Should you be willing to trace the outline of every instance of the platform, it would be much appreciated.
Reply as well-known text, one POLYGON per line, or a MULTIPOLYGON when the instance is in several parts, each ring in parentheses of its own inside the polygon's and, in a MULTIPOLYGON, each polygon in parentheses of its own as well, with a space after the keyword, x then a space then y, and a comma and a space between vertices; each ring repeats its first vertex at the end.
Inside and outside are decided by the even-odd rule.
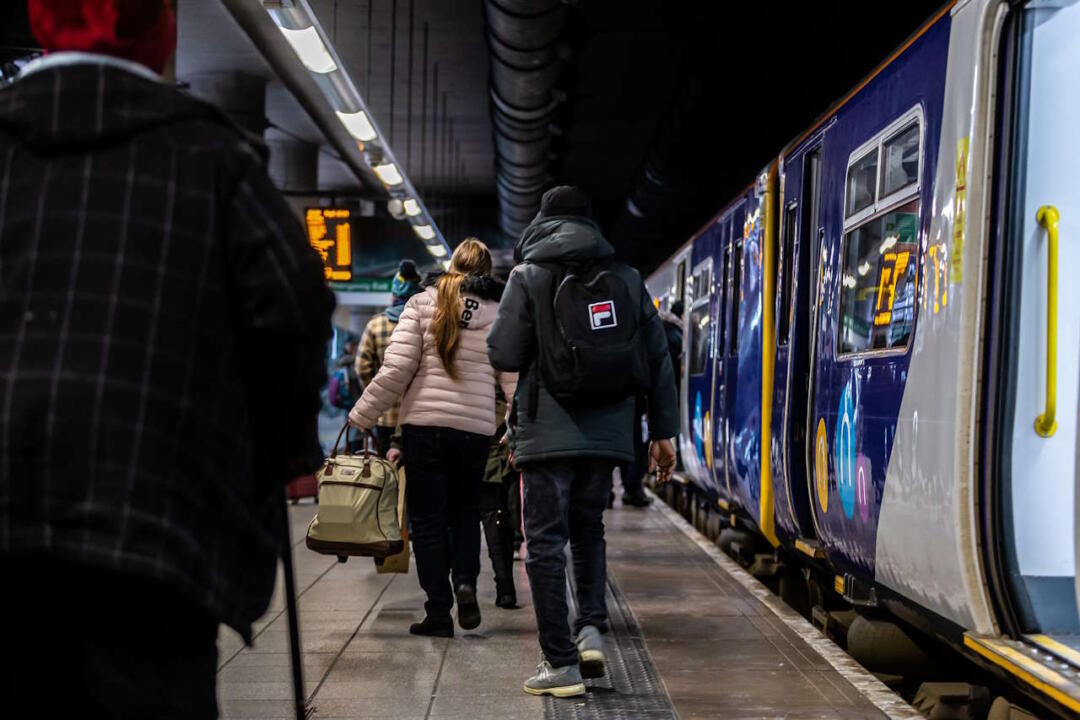
MULTIPOLYGON (((589 695, 568 701, 526 696, 520 687, 540 659, 524 564, 515 563, 521 609, 510 611, 496 609, 487 556, 479 586, 483 624, 450 640, 409 636, 407 626, 423 616, 423 597, 414 572, 408 575, 376 575, 372 561, 354 559, 345 564, 307 551, 300 540, 315 506, 302 504, 291 508, 308 699, 313 719, 480 720, 727 718, 916 718, 915 712, 658 501, 649 510, 615 508, 607 513, 611 633, 606 636, 609 677, 589 683, 589 695)), ((257 626, 254 647, 248 648, 229 630, 220 636, 219 702, 223 718, 292 718, 287 631, 281 595, 257 626)))

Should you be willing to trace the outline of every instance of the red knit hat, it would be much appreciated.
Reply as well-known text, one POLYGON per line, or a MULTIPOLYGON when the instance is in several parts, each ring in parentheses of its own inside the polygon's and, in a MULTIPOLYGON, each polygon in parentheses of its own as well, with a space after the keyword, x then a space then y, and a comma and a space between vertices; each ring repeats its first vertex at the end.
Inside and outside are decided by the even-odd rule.
POLYGON ((165 68, 176 46, 176 19, 169 0, 27 0, 32 33, 47 52, 78 51, 97 53, 127 59, 141 64, 160 74, 165 68))

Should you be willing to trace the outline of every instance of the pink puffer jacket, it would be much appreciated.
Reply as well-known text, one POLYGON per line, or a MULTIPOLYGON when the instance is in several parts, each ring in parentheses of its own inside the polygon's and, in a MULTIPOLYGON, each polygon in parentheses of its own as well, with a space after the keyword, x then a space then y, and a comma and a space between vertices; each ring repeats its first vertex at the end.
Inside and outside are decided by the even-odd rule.
POLYGON ((399 424, 447 427, 492 436, 498 424, 495 417, 495 383, 499 381, 507 398, 512 398, 516 385, 517 373, 499 373, 492 368, 488 359, 486 339, 502 293, 502 284, 489 277, 468 276, 462 282, 459 343, 454 360, 456 378, 450 378, 439 357, 431 327, 436 305, 435 278, 431 278, 424 290, 409 300, 391 337, 381 368, 349 414, 350 422, 358 428, 369 429, 375 425, 380 415, 402 397, 399 424))

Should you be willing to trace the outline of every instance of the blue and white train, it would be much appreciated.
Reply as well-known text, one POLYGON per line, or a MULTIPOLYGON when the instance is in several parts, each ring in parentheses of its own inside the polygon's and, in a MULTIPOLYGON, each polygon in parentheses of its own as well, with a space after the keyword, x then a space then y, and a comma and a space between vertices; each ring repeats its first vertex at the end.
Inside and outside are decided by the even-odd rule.
POLYGON ((777 155, 750 187, 729 202, 647 280, 660 306, 685 300, 681 452, 688 480, 706 497, 788 553, 833 572, 837 589, 856 605, 878 605, 943 637, 1065 713, 1080 713, 1080 620, 1076 563, 1078 541, 1077 444, 1080 377, 1080 278, 1067 270, 1080 267, 1080 0, 960 0, 947 4, 869 76, 777 155))

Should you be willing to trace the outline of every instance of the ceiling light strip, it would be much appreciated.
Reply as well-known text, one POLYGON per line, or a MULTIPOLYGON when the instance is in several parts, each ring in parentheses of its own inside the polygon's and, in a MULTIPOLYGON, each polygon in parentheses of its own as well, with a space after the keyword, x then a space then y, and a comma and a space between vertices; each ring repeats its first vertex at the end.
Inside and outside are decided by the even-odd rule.
POLYGON ((275 8, 264 2, 265 8, 298 58, 315 78, 327 99, 335 109, 336 115, 346 130, 357 142, 357 153, 363 153, 363 160, 377 175, 391 197, 402 198, 406 217, 433 257, 442 258, 449 254, 450 248, 409 178, 403 171, 385 137, 378 126, 307 0, 293 0, 289 6, 275 8))

